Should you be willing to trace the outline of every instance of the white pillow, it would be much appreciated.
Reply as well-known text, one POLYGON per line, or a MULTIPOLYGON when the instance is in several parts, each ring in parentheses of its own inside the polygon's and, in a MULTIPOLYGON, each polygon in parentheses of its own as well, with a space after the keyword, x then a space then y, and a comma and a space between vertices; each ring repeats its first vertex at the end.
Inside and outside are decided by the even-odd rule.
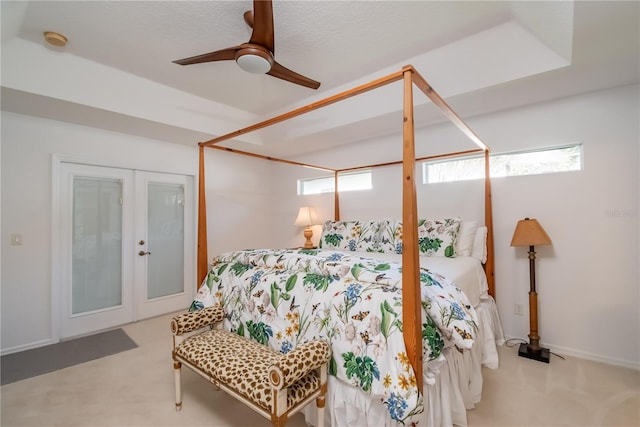
POLYGON ((471 256, 471 254, 474 242, 477 226, 477 221, 461 221, 458 237, 456 245, 456 254, 460 256, 471 256))
POLYGON ((487 226, 477 227, 475 234, 471 256, 479 260, 484 264, 486 263, 487 257, 486 241, 487 237, 487 226))

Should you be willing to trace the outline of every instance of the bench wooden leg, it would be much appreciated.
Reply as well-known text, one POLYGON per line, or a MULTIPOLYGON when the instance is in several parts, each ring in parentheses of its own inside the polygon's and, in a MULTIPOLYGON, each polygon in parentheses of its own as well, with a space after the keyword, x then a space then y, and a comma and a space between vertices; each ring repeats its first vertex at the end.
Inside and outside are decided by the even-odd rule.
POLYGON ((277 390, 273 390, 273 399, 271 411, 271 419, 273 427, 284 427, 286 423, 288 418, 287 405, 287 388, 277 390))
POLYGON ((175 405, 176 411, 180 411, 182 407, 181 392, 181 362, 174 362, 174 368, 175 390, 175 397, 176 395, 175 405))
POLYGON ((272 416, 272 423, 273 427, 285 427, 287 420, 287 415, 285 414, 279 417, 275 416, 272 416))
POLYGON ((321 388, 320 393, 316 400, 317 414, 317 427, 324 427, 325 410, 327 387, 327 368, 325 364, 319 368, 319 376, 321 384, 321 388))
POLYGON ((317 413, 317 427, 324 427, 324 421, 325 415, 324 417, 325 398, 320 396, 316 399, 317 413))

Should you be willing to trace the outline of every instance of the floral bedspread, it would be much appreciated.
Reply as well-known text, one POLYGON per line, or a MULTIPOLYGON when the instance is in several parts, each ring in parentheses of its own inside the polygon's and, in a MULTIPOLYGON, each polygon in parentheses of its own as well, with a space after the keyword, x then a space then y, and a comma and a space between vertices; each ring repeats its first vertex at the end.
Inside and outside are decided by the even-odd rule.
MULTIPOLYGON (((387 405, 391 418, 402 423, 410 422, 412 416, 423 411, 422 396, 417 387, 415 375, 408 359, 402 333, 402 318, 401 265, 329 250, 251 250, 226 253, 216 257, 190 309, 195 310, 221 303, 227 314, 224 324, 225 328, 269 346, 274 350, 286 353, 300 343, 317 338, 329 340, 333 352, 328 373, 381 400, 387 405)), ((444 338, 451 340, 460 350, 470 348, 477 330, 477 316, 464 294, 443 277, 423 269, 420 273, 423 314, 423 356, 425 361, 438 358, 444 346, 444 338)))

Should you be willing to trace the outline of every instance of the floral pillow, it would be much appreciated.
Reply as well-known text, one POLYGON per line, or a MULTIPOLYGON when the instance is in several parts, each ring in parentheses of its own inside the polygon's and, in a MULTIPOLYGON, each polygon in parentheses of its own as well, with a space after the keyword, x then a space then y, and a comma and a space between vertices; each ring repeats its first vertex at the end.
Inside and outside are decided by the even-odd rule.
POLYGON ((344 221, 335 221, 329 220, 324 223, 321 238, 318 246, 323 249, 332 249, 346 251, 379 252, 383 252, 378 247, 378 222, 344 221))
POLYGON ((438 219, 439 220, 423 219, 418 221, 418 241, 420 254, 425 256, 456 257, 456 244, 460 227, 460 217, 454 218, 438 219))
POLYGON ((389 222, 385 221, 372 221, 365 224, 370 237, 370 238, 363 239, 363 245, 361 245, 359 251, 382 253, 394 253, 394 241, 384 238, 383 232, 389 222))
MULTIPOLYGON (((319 247, 323 249, 332 249, 346 251, 393 253, 402 254, 403 225, 401 221, 397 220, 367 221, 333 221, 329 220, 324 223, 319 247)), ((418 240, 420 255, 427 256, 456 257, 456 244, 459 232, 461 219, 459 217, 451 218, 434 220, 424 219, 418 221, 418 240)))
POLYGON ((380 224, 378 236, 380 243, 380 245, 386 253, 391 253, 402 254, 402 222, 398 220, 382 220, 380 224))

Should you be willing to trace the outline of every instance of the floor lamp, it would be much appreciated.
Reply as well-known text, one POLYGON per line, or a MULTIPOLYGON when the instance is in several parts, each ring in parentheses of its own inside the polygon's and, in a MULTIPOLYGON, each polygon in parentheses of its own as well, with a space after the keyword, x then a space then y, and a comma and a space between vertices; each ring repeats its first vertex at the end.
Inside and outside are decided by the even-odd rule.
POLYGON ((538 321, 537 298, 535 275, 535 255, 534 246, 539 245, 551 245, 551 239, 536 219, 525 218, 524 220, 519 220, 516 226, 513 237, 511 242, 511 246, 529 246, 530 289, 529 294, 529 309, 530 323, 529 344, 524 343, 520 345, 518 355, 523 357, 547 363, 549 363, 549 349, 541 347, 539 344, 540 338, 538 334, 538 321))

